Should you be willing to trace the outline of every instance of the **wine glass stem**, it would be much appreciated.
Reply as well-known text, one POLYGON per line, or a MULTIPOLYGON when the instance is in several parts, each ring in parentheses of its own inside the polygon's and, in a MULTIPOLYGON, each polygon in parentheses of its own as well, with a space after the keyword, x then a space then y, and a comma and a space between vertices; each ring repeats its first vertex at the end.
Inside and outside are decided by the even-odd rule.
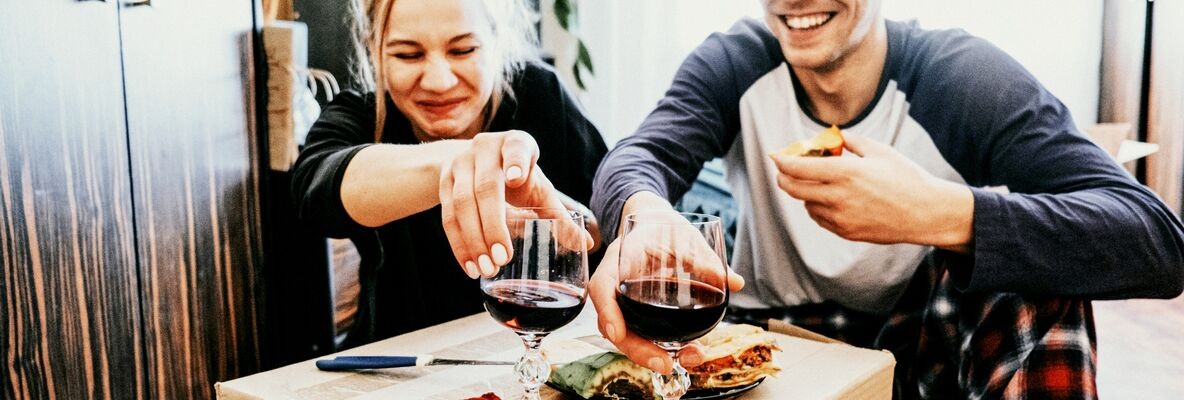
POLYGON ((550 367, 540 351, 541 342, 543 338, 541 335, 529 334, 520 334, 525 346, 525 353, 516 365, 515 370, 519 381, 523 386, 524 392, 523 399, 535 400, 539 399, 539 390, 543 383, 547 381, 550 371, 550 367))
POLYGON ((666 349, 673 360, 673 368, 671 374, 662 374, 655 371, 652 376, 652 381, 655 392, 658 395, 664 400, 678 400, 686 393, 690 386, 690 380, 687 372, 681 365, 678 359, 677 350, 666 349))

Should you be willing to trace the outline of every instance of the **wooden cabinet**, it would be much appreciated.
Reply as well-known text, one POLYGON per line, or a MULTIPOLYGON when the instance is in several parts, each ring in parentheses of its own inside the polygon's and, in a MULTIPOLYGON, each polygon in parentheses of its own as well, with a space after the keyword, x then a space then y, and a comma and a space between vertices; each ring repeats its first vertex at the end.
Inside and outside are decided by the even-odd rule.
POLYGON ((140 357, 143 330, 139 316, 139 293, 134 246, 133 213, 122 86, 117 11, 110 3, 78 3, 56 0, 6 5, 0 16, 0 254, 0 316, 3 353, 0 398, 85 398, 138 397, 145 386, 135 378, 145 373, 140 357))
POLYGON ((261 267, 260 166, 255 114, 253 2, 228 0, 151 0, 151 5, 98 1, 44 0, 6 4, 0 16, 0 319, 5 327, 0 333, 0 398, 213 398, 213 382, 252 373, 259 368, 258 281, 261 267))

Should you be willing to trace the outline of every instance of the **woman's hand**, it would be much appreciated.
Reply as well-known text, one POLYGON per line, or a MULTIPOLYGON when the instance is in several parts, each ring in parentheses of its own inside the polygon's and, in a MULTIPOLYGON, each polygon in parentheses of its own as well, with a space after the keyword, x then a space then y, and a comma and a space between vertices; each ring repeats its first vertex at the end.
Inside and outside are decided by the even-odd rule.
MULTIPOLYGON (((564 208, 558 193, 536 164, 539 154, 538 146, 531 136, 521 131, 480 133, 471 140, 467 149, 441 167, 439 189, 442 223, 455 257, 470 278, 495 276, 500 266, 510 261, 512 248, 506 222, 506 206, 564 208)), ((585 238, 590 247, 591 238, 585 238)))

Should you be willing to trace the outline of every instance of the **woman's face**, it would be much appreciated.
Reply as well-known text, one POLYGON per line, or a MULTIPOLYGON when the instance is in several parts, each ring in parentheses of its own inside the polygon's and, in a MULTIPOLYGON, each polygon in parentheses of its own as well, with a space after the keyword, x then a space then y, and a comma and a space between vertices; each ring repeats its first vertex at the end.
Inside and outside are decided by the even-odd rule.
POLYGON ((867 38, 869 33, 879 17, 880 0, 765 0, 766 22, 780 42, 786 60, 796 67, 823 70, 833 66, 867 38))
POLYGON ((479 0, 395 0, 390 12, 382 47, 382 54, 386 88, 395 105, 411 122, 417 136, 423 141, 454 138, 471 138, 482 128, 484 112, 492 94, 497 70, 493 51, 485 46, 493 43, 490 23, 479 0))

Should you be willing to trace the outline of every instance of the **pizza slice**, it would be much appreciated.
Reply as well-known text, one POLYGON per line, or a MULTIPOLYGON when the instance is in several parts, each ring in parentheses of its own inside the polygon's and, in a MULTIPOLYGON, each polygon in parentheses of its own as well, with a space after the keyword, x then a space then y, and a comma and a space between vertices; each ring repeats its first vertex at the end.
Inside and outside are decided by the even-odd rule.
POLYGON ((808 157, 816 157, 839 156, 843 153, 844 139, 840 129, 836 126, 832 125, 812 138, 792 143, 777 152, 781 154, 808 157))

